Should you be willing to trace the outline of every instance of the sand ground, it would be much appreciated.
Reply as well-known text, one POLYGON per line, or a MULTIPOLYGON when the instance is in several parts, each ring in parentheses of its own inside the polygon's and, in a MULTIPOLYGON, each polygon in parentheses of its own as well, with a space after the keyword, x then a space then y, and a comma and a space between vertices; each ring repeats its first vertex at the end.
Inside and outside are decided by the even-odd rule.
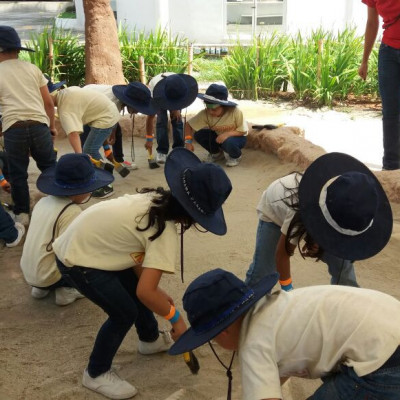
MULTIPOLYGON (((4 248, 0 250, 0 380, 0 400, 99 400, 105 398, 82 387, 81 378, 98 329, 105 319, 105 314, 88 300, 82 299, 69 306, 59 307, 54 304, 54 293, 41 300, 33 299, 30 294, 30 288, 24 281, 19 265, 22 245, 12 249, 4 248)), ((264 189, 275 179, 298 168, 297 164, 280 161, 277 156, 259 150, 245 149, 242 163, 238 167, 229 169, 224 167, 233 184, 233 190, 224 207, 229 233, 221 237, 209 233, 187 232, 184 242, 185 262, 185 283, 181 283, 179 271, 174 275, 162 277, 162 287, 174 298, 180 309, 182 295, 189 282, 199 274, 213 268, 220 267, 227 269, 244 278, 254 250, 257 217, 255 207, 264 189)), ((146 356, 137 353, 137 334, 132 330, 127 336, 115 358, 115 363, 121 375, 138 388, 137 400, 163 400, 181 389, 186 392, 179 398, 197 400, 206 399, 221 400, 226 398, 227 380, 225 373, 208 347, 204 346, 196 351, 201 367, 198 376, 191 375, 181 356, 172 357, 166 354, 146 356)), ((400 299, 398 285, 400 274, 399 260, 400 256, 400 206, 393 203, 394 221, 394 231, 390 242, 380 254, 366 261, 356 263, 356 270, 360 284, 364 287, 381 290, 400 299)), ((135 138, 136 162, 139 168, 123 179, 117 173, 114 186, 116 197, 125 193, 134 193, 136 188, 165 185, 163 168, 149 169, 142 138, 135 138)), ((293 279, 296 287, 330 283, 325 264, 306 261, 295 255, 292 263, 293 279)), ((285 399, 306 399, 321 381, 309 381, 292 378, 284 387, 285 399)), ((234 363, 233 400, 241 399, 240 378, 238 368, 234 363)), ((29 180, 33 194, 38 171, 31 162, 29 180)), ((65 139, 59 139, 57 145, 60 155, 70 151, 69 145, 65 139)), ((205 156, 205 151, 197 145, 195 153, 201 158, 205 156)), ((124 145, 125 153, 130 154, 130 142, 126 139, 124 145)), ((229 353, 219 349, 225 362, 229 360, 229 353)), ((168 328, 167 324, 160 319, 160 327, 168 328)), ((3 193, 1 199, 7 200, 3 193)))

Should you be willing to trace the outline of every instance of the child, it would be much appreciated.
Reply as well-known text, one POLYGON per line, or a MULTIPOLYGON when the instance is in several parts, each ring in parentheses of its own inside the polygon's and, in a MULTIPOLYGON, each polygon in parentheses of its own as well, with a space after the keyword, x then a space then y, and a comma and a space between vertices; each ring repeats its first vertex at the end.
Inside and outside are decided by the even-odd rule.
POLYGON ((192 143, 193 133, 196 141, 209 152, 206 162, 214 162, 224 158, 225 152, 226 166, 231 167, 237 166, 240 162, 242 153, 241 149, 245 146, 248 132, 247 124, 244 120, 242 112, 237 108, 237 104, 228 100, 228 92, 226 86, 215 84, 211 84, 204 94, 197 95, 204 101, 205 109, 201 111, 187 122, 185 126, 185 147, 194 152, 194 147, 192 143))
MULTIPOLYGON (((116 106, 120 113, 127 106, 128 113, 132 115, 139 113, 147 115, 155 115, 156 111, 152 99, 150 90, 143 84, 139 82, 132 82, 127 85, 106 85, 94 84, 86 85, 83 89, 90 89, 105 94, 116 106)), ((117 123, 115 131, 112 135, 113 139, 112 148, 112 152, 108 145, 103 145, 105 155, 108 159, 109 154, 112 154, 116 162, 120 163, 127 168, 132 170, 137 169, 137 165, 125 160, 124 159, 122 144, 122 134, 120 125, 117 123)), ((84 134, 82 134, 80 139, 82 139, 84 134)))
POLYGON ((127 332, 135 324, 139 338, 139 353, 150 354, 166 350, 172 345, 166 334, 159 335, 158 326, 153 311, 171 322, 173 332, 180 334, 186 330, 185 322, 173 305, 173 299, 158 286, 163 273, 173 273, 177 260, 179 236, 196 223, 209 231, 219 235, 226 234, 226 226, 221 206, 231 192, 231 184, 223 169, 212 164, 203 164, 192 152, 179 147, 170 153, 165 166, 165 175, 170 189, 144 189, 137 194, 125 196, 94 205, 83 211, 54 243, 58 266, 62 275, 90 300, 102 308, 110 316, 99 330, 88 366, 83 375, 83 385, 110 398, 126 399, 137 394, 136 388, 119 377, 111 368, 113 359, 127 332), (180 235, 177 231, 180 224, 180 235))
POLYGON ((112 175, 106 171, 95 168, 86 154, 67 154, 61 156, 56 166, 48 169, 40 175, 37 181, 37 186, 40 191, 49 195, 41 199, 35 206, 32 213, 32 217, 22 253, 20 264, 24 277, 28 284, 32 286, 31 296, 35 298, 44 298, 51 290, 55 289, 55 303, 60 306, 68 305, 83 296, 66 281, 62 277, 58 270, 52 244, 55 239, 62 234, 71 223, 81 212, 79 205, 88 201, 92 191, 111 183, 114 179, 112 175))
MULTIPOLYGON (((103 94, 89 89, 84 89, 72 86, 61 90, 56 90, 51 93, 54 103, 57 108, 60 122, 69 139, 71 145, 75 153, 84 153, 89 154, 94 160, 100 160, 101 156, 99 150, 102 146, 105 140, 109 137, 118 121, 119 121, 120 115, 116 105, 103 94), (82 149, 82 147, 79 135, 83 132, 83 125, 90 125, 90 131, 82 149)), ((99 198, 105 198, 113 195, 113 189, 111 185, 107 185, 99 189, 92 195, 99 198)))
MULTIPOLYGON (((184 146, 183 129, 183 125, 181 113, 181 109, 185 108, 194 102, 198 93, 198 88, 197 81, 192 76, 185 74, 177 74, 170 72, 165 72, 152 78, 149 83, 149 87, 152 93, 154 100, 158 107, 156 125, 157 152, 156 159, 157 163, 165 163, 169 149, 168 118, 168 110, 169 110, 173 136, 173 148, 184 146)), ((148 116, 146 122, 147 138, 145 146, 151 153, 152 146, 155 116, 148 116)))
MULTIPOLYGON (((291 292, 280 291, 268 294, 277 282, 277 274, 269 275, 253 286, 249 286, 228 271, 217 269, 208 272, 195 279, 188 287, 183 298, 183 303, 191 328, 180 337, 168 352, 173 355, 187 352, 208 342, 215 353, 211 340, 228 350, 238 351, 242 378, 243 400, 282 400, 281 385, 291 376, 314 379, 321 378, 323 383, 308 400, 362 400, 366 399, 383 400, 398 400, 400 396, 400 302, 387 294, 372 290, 340 286, 316 286, 297 289, 291 292)), ((364 246, 373 242, 365 240, 364 246)), ((227 374, 231 376, 230 364, 227 374)))
POLYGON ((43 171, 55 164, 56 158, 53 148, 52 136, 57 134, 54 119, 54 106, 47 88, 47 81, 40 70, 34 65, 18 59, 20 50, 33 51, 21 46, 21 41, 16 31, 11 26, 0 26, 0 106, 2 113, 2 129, 4 137, 5 148, 7 153, 12 197, 14 205, 15 220, 25 225, 29 225, 30 200, 28 182, 28 168, 30 155, 34 158, 39 169, 43 171))
POLYGON ((25 233, 25 226, 18 222, 14 222, 11 216, 5 210, 1 204, 0 206, 0 240, 4 241, 6 246, 10 248, 18 245, 21 241, 25 233))
POLYGON ((340 153, 330 153, 320 157, 309 166, 304 174, 294 173, 279 179, 272 183, 263 194, 257 208, 259 219, 254 256, 246 277, 246 283, 252 285, 265 276, 278 270, 280 277, 280 283, 283 290, 293 289, 290 268, 290 259, 297 245, 303 257, 311 257, 321 260, 328 265, 328 270, 331 276, 331 284, 358 286, 354 270, 353 261, 371 257, 380 251, 390 238, 392 227, 391 207, 383 189, 373 173, 363 164, 351 156, 340 153), (377 239, 369 242, 365 248, 360 248, 359 243, 375 234, 377 239))

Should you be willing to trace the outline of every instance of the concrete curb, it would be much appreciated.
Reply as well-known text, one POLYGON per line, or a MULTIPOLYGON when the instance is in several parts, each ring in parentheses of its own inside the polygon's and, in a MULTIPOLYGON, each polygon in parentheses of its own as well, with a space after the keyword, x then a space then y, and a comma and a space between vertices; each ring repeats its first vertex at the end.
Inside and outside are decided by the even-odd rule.
POLYGON ((72 1, 49 2, 41 1, 18 1, 20 2, 12 1, 1 1, 0 8, 2 12, 7 12, 23 10, 25 12, 51 11, 57 11, 61 12, 63 10, 68 6, 73 5, 72 1))

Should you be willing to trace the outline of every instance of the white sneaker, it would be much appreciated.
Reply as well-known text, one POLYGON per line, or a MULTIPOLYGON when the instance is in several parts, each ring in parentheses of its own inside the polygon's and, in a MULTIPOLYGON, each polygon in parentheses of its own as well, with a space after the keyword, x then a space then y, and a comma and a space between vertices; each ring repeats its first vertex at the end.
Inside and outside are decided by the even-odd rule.
POLYGON ((138 393, 137 389, 132 385, 118 376, 116 372, 111 369, 108 371, 95 378, 90 377, 88 373, 87 369, 84 370, 82 382, 83 386, 103 395, 111 399, 128 399, 134 396, 138 393))
POLYGON ((229 167, 234 167, 238 165, 239 165, 240 162, 242 157, 241 156, 237 158, 233 158, 228 155, 225 165, 229 167))
POLYGON ((45 297, 49 294, 50 290, 37 288, 38 287, 32 287, 31 294, 32 297, 37 299, 41 299, 45 297))
POLYGON ((157 152, 156 158, 156 162, 162 164, 164 164, 166 162, 167 156, 166 154, 161 153, 157 152))
POLYGON ((130 170, 134 170, 138 169, 138 167, 134 162, 130 162, 125 160, 126 161, 121 162, 122 165, 126 167, 126 168, 130 170))
POLYGON ((172 345, 173 341, 169 332, 167 331, 160 331, 159 336, 157 340, 153 342, 144 342, 139 340, 138 350, 140 354, 147 355, 163 352, 167 351, 172 345))
POLYGON ((79 292, 79 291, 74 288, 70 287, 60 287, 55 290, 55 300, 56 304, 60 306, 64 306, 72 303, 76 300, 84 297, 86 297, 79 292))
POLYGON ((213 153, 208 153, 207 158, 206 157, 205 162, 212 163, 223 159, 224 158, 224 154, 221 150, 219 153, 211 154, 213 153))
POLYGON ((15 225, 14 225, 18 232, 18 236, 17 237, 14 241, 10 243, 6 243, 6 246, 10 248, 13 247, 17 246, 21 241, 25 233, 25 229, 24 225, 18 222, 15 222, 15 225))
POLYGON ((25 226, 28 226, 30 221, 30 217, 28 213, 21 213, 19 214, 14 214, 14 221, 19 223, 25 226))

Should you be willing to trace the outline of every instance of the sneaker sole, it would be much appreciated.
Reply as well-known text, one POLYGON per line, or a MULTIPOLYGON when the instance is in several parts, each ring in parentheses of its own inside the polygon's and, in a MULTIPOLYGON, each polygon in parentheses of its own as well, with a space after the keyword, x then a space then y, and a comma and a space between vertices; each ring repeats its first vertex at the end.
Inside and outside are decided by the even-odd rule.
POLYGON ((120 395, 106 394, 104 393, 100 390, 92 387, 88 385, 82 379, 82 384, 84 387, 89 389, 104 396, 109 398, 113 400, 122 400, 129 399, 137 395, 138 394, 138 390, 134 387, 135 390, 130 393, 132 394, 128 395, 120 395))

